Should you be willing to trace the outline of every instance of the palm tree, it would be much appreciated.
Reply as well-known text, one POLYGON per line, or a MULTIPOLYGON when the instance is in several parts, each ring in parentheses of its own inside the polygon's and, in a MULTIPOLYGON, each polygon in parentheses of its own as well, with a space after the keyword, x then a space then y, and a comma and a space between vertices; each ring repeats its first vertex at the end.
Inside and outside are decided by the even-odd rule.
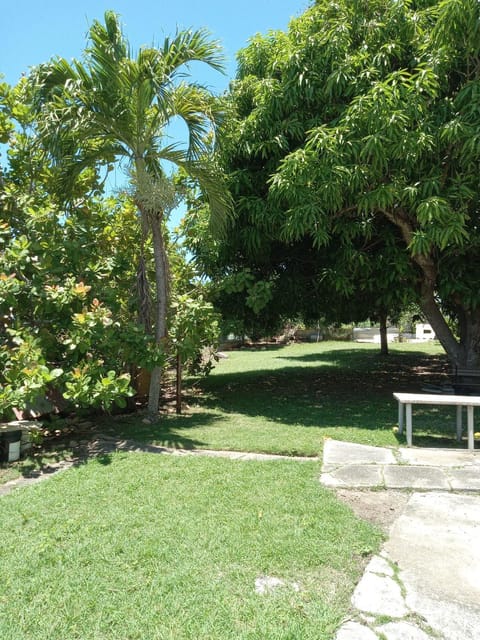
MULTIPOLYGON (((89 31, 89 42, 83 62, 75 61, 71 64, 60 57, 34 70, 34 103, 37 109, 40 135, 52 155, 62 166, 61 174, 67 184, 86 167, 127 161, 130 169, 131 190, 145 231, 151 235, 154 254, 156 296, 154 317, 156 345, 161 347, 167 335, 167 314, 169 306, 169 269, 164 234, 165 215, 176 203, 176 192, 168 172, 168 166, 175 166, 197 181, 209 199, 213 225, 220 228, 230 208, 229 196, 221 176, 211 156, 214 127, 218 120, 217 102, 207 90, 195 83, 186 81, 189 62, 202 61, 217 70, 222 70, 222 59, 218 44, 210 40, 205 30, 178 32, 173 39, 166 38, 161 48, 141 48, 134 57, 122 31, 118 16, 107 10, 104 24, 94 21, 89 31), (188 143, 185 148, 169 142, 165 128, 175 116, 181 118, 188 129, 188 143)), ((149 414, 158 412, 162 367, 156 366, 152 372, 149 393, 149 414)))

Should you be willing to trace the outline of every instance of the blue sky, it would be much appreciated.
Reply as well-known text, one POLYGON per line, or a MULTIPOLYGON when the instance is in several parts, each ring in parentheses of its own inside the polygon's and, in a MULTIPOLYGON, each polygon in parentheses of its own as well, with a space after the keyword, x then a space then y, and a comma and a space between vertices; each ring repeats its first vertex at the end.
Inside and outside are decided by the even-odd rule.
POLYGON ((308 7, 308 0, 242 0, 236 3, 225 0, 113 0, 109 2, 90 0, 0 0, 0 12, 2 24, 2 41, 0 45, 0 72, 8 83, 15 84, 22 73, 28 71, 29 67, 46 61, 56 55, 66 58, 80 57, 86 42, 85 36, 92 19, 102 19, 105 9, 111 9, 120 14, 127 37, 135 50, 140 46, 160 43, 166 35, 172 35, 176 29, 207 27, 215 38, 222 43, 227 59, 227 76, 199 69, 196 79, 208 84, 212 90, 220 92, 227 88, 228 82, 235 74, 235 53, 247 44, 248 39, 256 33, 265 33, 271 29, 286 29, 290 18, 300 14, 308 7))

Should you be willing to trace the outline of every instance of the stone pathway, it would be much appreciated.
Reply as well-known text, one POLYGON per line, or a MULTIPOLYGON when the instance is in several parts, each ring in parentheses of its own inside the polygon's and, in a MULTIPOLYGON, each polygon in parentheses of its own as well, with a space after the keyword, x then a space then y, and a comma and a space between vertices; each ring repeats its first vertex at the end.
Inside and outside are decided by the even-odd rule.
POLYGON ((327 440, 325 444, 321 480, 324 485, 334 488, 352 488, 403 489, 480 492, 480 451, 428 449, 402 448, 396 449, 384 448, 327 440))
POLYGON ((338 629, 335 640, 475 640, 479 637, 480 613, 480 454, 461 450, 402 449, 396 450, 331 441, 325 442, 321 481, 329 487, 370 490, 414 488, 402 514, 394 521, 380 555, 372 557, 352 597, 352 617, 338 629))
POLYGON ((380 555, 373 557, 367 567, 361 580, 357 586, 352 597, 352 605, 356 611, 351 620, 343 624, 335 636, 335 640, 378 640, 382 638, 389 640, 428 640, 445 638, 430 627, 426 619, 419 615, 408 606, 409 595, 400 577, 397 565, 393 561, 384 549, 380 555))

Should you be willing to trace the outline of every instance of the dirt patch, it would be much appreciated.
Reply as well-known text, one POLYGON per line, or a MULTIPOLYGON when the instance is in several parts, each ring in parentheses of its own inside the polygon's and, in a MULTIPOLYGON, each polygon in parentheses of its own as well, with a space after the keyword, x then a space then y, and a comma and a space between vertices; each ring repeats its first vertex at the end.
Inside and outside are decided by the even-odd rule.
POLYGON ((402 513, 411 494, 411 491, 387 490, 377 490, 337 489, 335 492, 338 498, 350 506, 354 513, 361 518, 379 526, 383 531, 387 533, 393 523, 402 513))

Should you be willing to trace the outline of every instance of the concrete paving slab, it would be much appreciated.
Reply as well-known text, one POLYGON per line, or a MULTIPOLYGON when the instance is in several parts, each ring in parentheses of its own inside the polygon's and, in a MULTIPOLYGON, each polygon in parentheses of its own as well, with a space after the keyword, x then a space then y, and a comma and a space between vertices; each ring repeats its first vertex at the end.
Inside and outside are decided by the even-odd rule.
POLYGON ((388 489, 414 489, 402 513, 391 526, 389 538, 382 552, 370 562, 352 597, 352 605, 357 609, 357 622, 349 622, 339 630, 336 640, 368 640, 381 637, 387 640, 478 640, 480 625, 480 453, 456 449, 447 450, 412 448, 400 448, 397 458, 390 449, 376 450, 372 447, 327 441, 322 478, 328 479, 331 486, 347 489, 384 486, 388 489), (375 616, 389 616, 395 619, 382 626, 375 616))
MULTIPOLYGON (((408 605, 420 613, 426 622, 434 631, 433 638, 444 640, 478 640, 479 636, 479 617, 478 610, 469 608, 459 602, 440 600, 425 594, 412 590, 411 595, 407 599, 408 605)), ((410 590, 411 586, 407 584, 410 590)))
POLYGON ((334 471, 340 467, 342 465, 336 464, 327 464, 323 462, 322 467, 322 472, 327 473, 334 471))
POLYGON ((338 441, 327 439, 324 444, 323 459, 325 464, 339 465, 373 463, 380 464, 394 464, 396 459, 391 449, 338 441))
POLYGON ((383 480, 382 467, 378 465, 373 465, 349 464, 327 474, 322 474, 321 478, 321 482, 327 486, 346 487, 372 487, 383 486, 383 480))
POLYGON ((480 491, 480 453, 454 449, 448 450, 437 449, 399 448, 397 458, 391 449, 327 440, 325 444, 321 481, 324 485, 339 488, 373 488, 382 487, 394 489, 401 489, 459 491, 480 491))
POLYGON ((344 624, 338 631, 335 637, 335 640, 378 640, 378 635, 374 633, 371 629, 359 623, 351 621, 344 624))
POLYGON ((413 493, 403 513, 391 527, 389 540, 385 543, 385 549, 393 561, 397 563, 407 595, 406 604, 416 613, 424 617, 429 625, 447 640, 477 640, 480 622, 480 497, 464 494, 432 492, 428 493, 413 493))
POLYGON ((393 577, 394 573, 393 569, 391 565, 386 558, 379 556, 374 556, 370 561, 365 571, 368 572, 386 576, 393 577))
POLYGON ((387 488, 406 488, 436 490, 450 490, 450 485, 446 476, 442 469, 429 467, 404 465, 390 465, 384 467, 384 480, 387 488))
POLYGON ((336 488, 341 488, 345 486, 342 481, 338 480, 335 476, 329 473, 322 473, 320 477, 320 481, 323 486, 327 487, 336 488))
POLYGON ((445 467, 453 467, 471 465, 480 465, 480 457, 479 453, 473 453, 467 450, 430 448, 426 449, 413 447, 409 448, 401 447, 398 451, 399 460, 403 463, 414 465, 436 466, 445 467))
POLYGON ((469 467, 457 469, 452 469, 448 471, 449 480, 453 490, 460 491, 480 491, 480 467, 469 467))
POLYGON ((431 636, 427 634, 417 626, 409 622, 403 621, 398 622, 391 622, 382 626, 376 627, 376 631, 382 634, 388 640, 431 640, 431 636))
POLYGON ((407 615, 408 611, 403 598, 400 586, 393 578, 378 575, 367 571, 358 584, 354 592, 352 599, 353 606, 361 611, 375 614, 401 618, 407 615))

